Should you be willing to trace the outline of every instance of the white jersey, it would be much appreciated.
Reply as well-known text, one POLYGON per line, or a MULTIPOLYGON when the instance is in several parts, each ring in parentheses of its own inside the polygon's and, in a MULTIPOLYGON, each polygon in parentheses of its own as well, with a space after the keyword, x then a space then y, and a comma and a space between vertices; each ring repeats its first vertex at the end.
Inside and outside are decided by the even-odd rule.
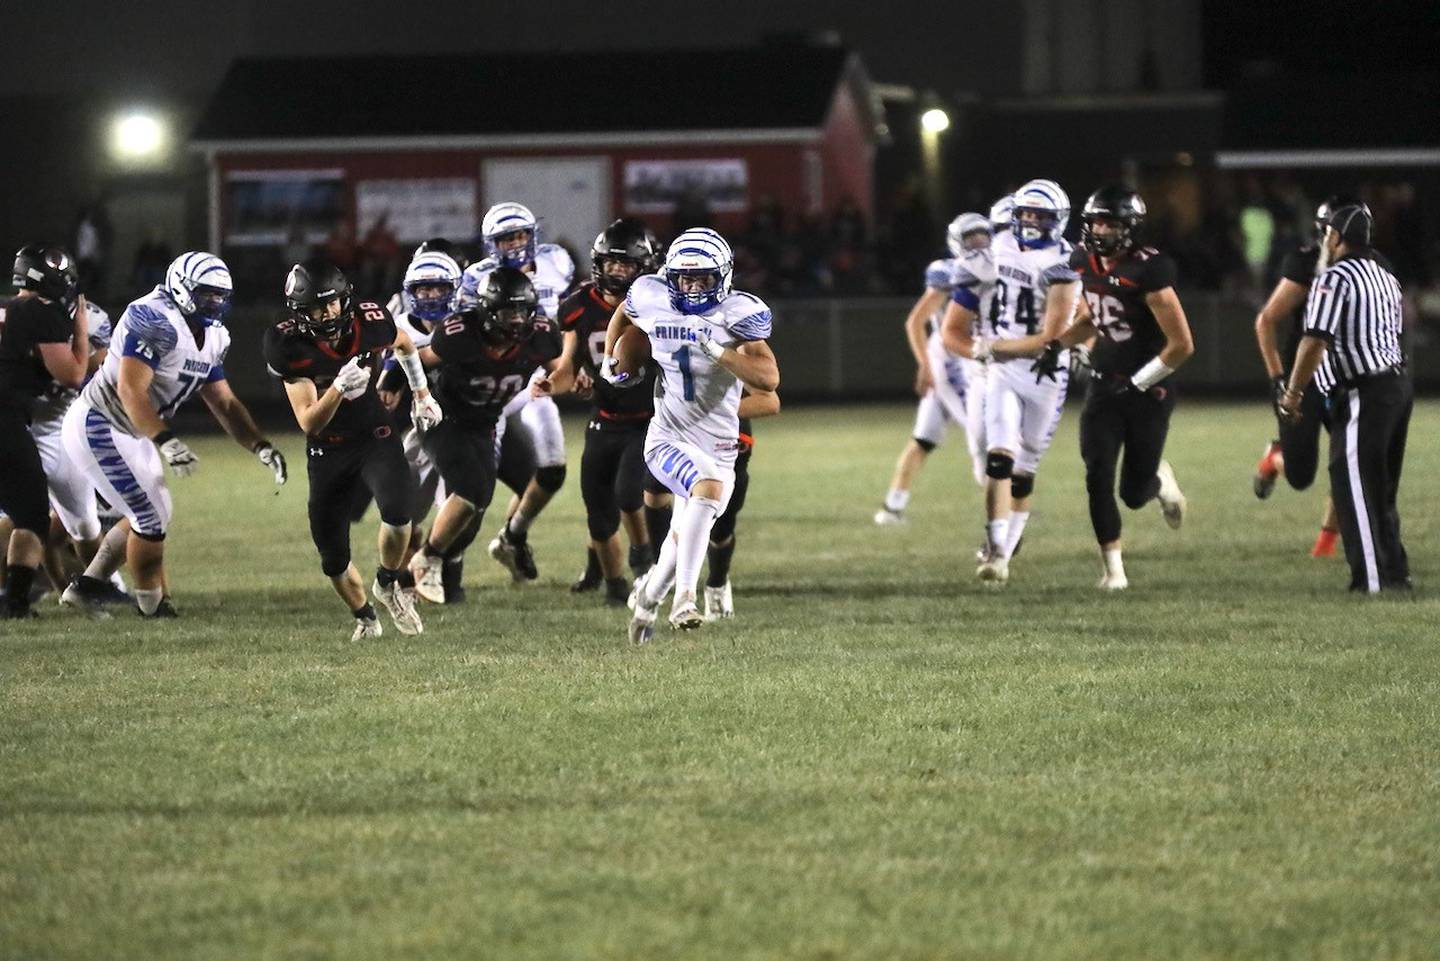
MULTIPOLYGON (((31 433, 36 436, 53 434, 61 430, 66 410, 79 394, 78 390, 62 386, 53 380, 46 391, 36 401, 32 412, 31 433)), ((112 334, 111 321, 108 312, 87 300, 87 316, 88 338, 92 351, 104 350, 108 347, 112 334)))
POLYGON ((996 338, 1019 338, 1037 334, 1043 322, 1046 297, 1051 284, 1078 282, 1079 276, 1068 265, 1073 247, 1064 239, 1039 249, 1022 249, 1013 234, 1003 233, 996 236, 989 250, 993 264, 993 295, 979 313, 985 335, 996 338))
MULTIPOLYGON (((953 289, 953 276, 957 258, 941 258, 933 261, 927 266, 924 276, 925 289, 943 291, 948 297, 953 289)), ((946 307, 943 301, 939 309, 925 321, 927 335, 936 332, 940 327, 946 307)))
MULTIPOLYGON (((551 244, 539 244, 536 250, 532 271, 527 271, 537 294, 539 314, 553 321, 557 320, 559 303, 571 287, 574 274, 574 261, 562 246, 551 244)), ((466 268, 461 281, 461 303, 463 308, 475 303, 480 283, 501 264, 495 257, 488 257, 466 268)))
POLYGON ((152 368, 154 374, 148 393, 150 401, 161 418, 171 418, 181 404, 206 384, 225 379, 223 361, 231 342, 230 332, 221 324, 202 327, 203 343, 198 344, 185 317, 158 285, 151 293, 131 303, 115 325, 104 364, 83 390, 83 398, 116 428, 132 436, 139 436, 124 410, 118 391, 120 365, 123 358, 132 357, 152 368))
POLYGON ((418 320, 402 310, 401 312, 391 312, 397 328, 407 334, 417 350, 423 347, 429 346, 433 336, 434 327, 418 320))
POLYGON ((718 305, 705 314, 685 314, 673 308, 667 283, 658 274, 636 278, 625 300, 626 316, 649 337, 653 362, 659 366, 661 374, 656 383, 655 415, 651 423, 651 433, 658 431, 675 438, 693 441, 715 450, 734 449, 739 435, 738 411, 742 388, 741 381, 695 346, 696 331, 704 327, 714 341, 733 348, 747 341, 766 340, 772 332, 772 313, 765 303, 750 293, 735 290, 718 305))

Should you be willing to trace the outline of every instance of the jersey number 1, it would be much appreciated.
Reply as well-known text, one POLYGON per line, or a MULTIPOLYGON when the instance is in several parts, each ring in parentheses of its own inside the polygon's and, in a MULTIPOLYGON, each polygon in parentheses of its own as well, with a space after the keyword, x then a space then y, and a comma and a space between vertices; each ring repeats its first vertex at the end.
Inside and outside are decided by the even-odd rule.
POLYGON ((681 373, 683 385, 683 400, 693 402, 695 398, 694 381, 690 363, 690 349, 687 345, 674 352, 674 357, 681 373))

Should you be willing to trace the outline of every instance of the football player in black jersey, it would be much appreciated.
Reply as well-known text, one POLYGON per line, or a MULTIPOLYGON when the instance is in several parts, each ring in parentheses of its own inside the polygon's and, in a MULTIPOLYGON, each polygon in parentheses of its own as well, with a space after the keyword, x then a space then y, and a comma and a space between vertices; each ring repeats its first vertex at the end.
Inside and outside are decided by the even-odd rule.
MULTIPOLYGON (((1253 477, 1254 494, 1263 500, 1271 494, 1281 473, 1294 490, 1306 490, 1314 480, 1318 467, 1321 432, 1325 422, 1325 399, 1312 382, 1302 397, 1300 421, 1291 424, 1278 417, 1278 404, 1287 384, 1286 373, 1293 364, 1302 333, 1304 307, 1319 257, 1319 242, 1332 211, 1346 205, 1361 205, 1359 198, 1335 195, 1318 206, 1315 217, 1316 240, 1287 254, 1281 263, 1280 279, 1257 317, 1255 327, 1259 350, 1272 387, 1272 405, 1277 408, 1278 436, 1266 446, 1253 477)), ((1311 550, 1311 557, 1334 557, 1339 525, 1332 502, 1328 497, 1320 531, 1311 550)))
POLYGON ((572 586, 572 592, 591 591, 605 584, 607 603, 624 605, 631 585, 623 573, 618 531, 623 521, 629 542, 629 567, 638 578, 655 560, 642 511, 644 480, 648 472, 642 457, 648 423, 653 413, 654 364, 640 384, 620 390, 605 381, 599 373, 609 321, 637 276, 657 271, 659 252, 651 233, 640 220, 622 219, 612 223, 596 237, 591 249, 591 279, 563 301, 558 309, 564 344, 557 379, 545 382, 552 393, 564 392, 573 385, 577 393, 589 395, 593 407, 587 427, 581 466, 581 491, 586 510, 589 539, 586 570, 572 586))
POLYGON ((83 385, 90 353, 87 313, 81 297, 72 319, 64 305, 77 295, 78 272, 73 259, 63 248, 31 243, 17 251, 12 278, 19 294, 0 317, 0 444, 0 508, 15 524, 6 549, 8 568, 4 597, 0 599, 0 619, 32 617, 29 594, 42 559, 49 528, 49 492, 40 454, 29 428, 35 398, 56 384, 75 390, 83 385))
POLYGON ((269 370, 284 380, 286 394, 307 441, 307 464, 310 487, 308 510, 312 537, 320 554, 322 569, 357 620, 352 641, 381 636, 382 630, 351 557, 349 527, 358 487, 368 488, 380 512, 379 563, 371 594, 387 609, 400 633, 415 635, 424 630, 412 596, 397 582, 408 541, 413 496, 411 471, 372 378, 386 350, 393 348, 413 393, 412 416, 419 429, 433 429, 442 419, 441 407, 431 396, 416 348, 385 307, 369 302, 354 303, 350 282, 339 269, 318 257, 292 267, 285 286, 287 316, 265 332, 264 351, 269 370))
POLYGON ((537 316, 538 297, 528 275, 516 268, 498 267, 482 280, 473 306, 446 319, 420 354, 426 366, 435 370, 436 393, 447 413, 444 423, 424 434, 423 447, 440 473, 448 494, 421 549, 411 558, 410 569, 415 577, 417 592, 428 599, 444 602, 443 561, 479 520, 491 502, 497 474, 496 425, 507 403, 526 387, 532 374, 541 366, 551 375, 558 369, 560 348, 547 319, 537 316))
POLYGON ((1070 266, 1080 274, 1083 292, 1073 323, 1059 339, 1049 342, 1034 366, 1038 377, 1055 376, 1061 350, 1099 334, 1090 356, 1093 375, 1080 423, 1080 439, 1092 525, 1100 546, 1104 571, 1098 586, 1109 591, 1128 587, 1121 554, 1121 519, 1115 499, 1116 465, 1120 459, 1119 494, 1126 506, 1136 510, 1158 497, 1167 523, 1177 529, 1183 521, 1185 502, 1169 464, 1161 458, 1175 397, 1169 376, 1194 353, 1190 329, 1174 287, 1177 272, 1172 258, 1153 248, 1139 245, 1137 235, 1146 211, 1139 195, 1122 186, 1105 186, 1090 195, 1082 213, 1082 245, 1073 253, 1070 266))

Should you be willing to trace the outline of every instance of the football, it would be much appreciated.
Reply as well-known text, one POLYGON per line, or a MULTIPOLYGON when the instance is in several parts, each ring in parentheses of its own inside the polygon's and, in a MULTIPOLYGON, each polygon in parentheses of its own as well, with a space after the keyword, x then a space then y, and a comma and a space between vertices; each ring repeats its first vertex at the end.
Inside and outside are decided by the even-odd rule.
POLYGON ((633 325, 626 328, 617 341, 613 350, 613 355, 616 359, 616 368, 618 372, 637 375, 651 358, 651 346, 648 336, 639 328, 633 325))

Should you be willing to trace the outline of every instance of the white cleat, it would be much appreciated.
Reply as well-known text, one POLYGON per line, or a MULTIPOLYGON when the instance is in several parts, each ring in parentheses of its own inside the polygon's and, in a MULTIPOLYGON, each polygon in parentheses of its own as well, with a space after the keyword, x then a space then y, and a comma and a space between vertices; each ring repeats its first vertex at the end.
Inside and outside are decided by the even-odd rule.
POLYGON ((1160 483, 1158 499, 1160 501, 1164 518, 1169 527, 1177 530, 1182 526, 1186 509, 1187 501, 1177 482, 1173 469, 1168 462, 1162 460, 1157 470, 1157 477, 1160 483))
POLYGON ((413 555, 408 566, 415 582, 415 592, 422 598, 432 603, 441 604, 445 603, 445 591, 443 581, 443 571, 444 561, 442 557, 429 555, 423 548, 413 555))
POLYGON ((1106 572, 1102 576, 1097 583, 1097 587, 1101 590, 1111 592, 1124 590, 1128 588, 1128 579, 1123 572, 1116 573, 1106 572))
POLYGON ((697 629, 704 624, 705 619, 698 609, 695 597, 692 593, 676 594, 669 618, 669 623, 672 629, 685 631, 697 629))
POLYGON ((704 592, 705 600, 705 620, 710 621, 731 618, 735 616, 731 583, 728 579, 723 586, 716 588, 706 587, 704 592))
POLYGON ((396 628, 401 633, 407 635, 418 635, 424 632, 423 624, 415 606, 414 598, 395 582, 387 588, 382 588, 377 579, 372 585, 372 595, 389 613, 396 628))
POLYGON ((655 622, 657 618, 659 603, 649 606, 637 603, 628 626, 628 638, 633 645, 645 645, 653 638, 655 622))
POLYGON ((1008 558, 992 557, 977 566, 976 576, 982 581, 997 585, 1002 585, 1008 582, 1008 558))
POLYGON ((636 610, 639 597, 648 579, 649 571, 647 573, 636 578, 627 599, 626 604, 627 608, 632 611, 636 610))
POLYGON ((351 643, 380 638, 383 634, 383 628, 378 619, 372 618, 357 619, 355 628, 350 638, 351 643))
POLYGON ((879 526, 905 526, 908 522, 903 511, 893 511, 888 508, 883 508, 877 511, 873 517, 873 522, 879 526))

